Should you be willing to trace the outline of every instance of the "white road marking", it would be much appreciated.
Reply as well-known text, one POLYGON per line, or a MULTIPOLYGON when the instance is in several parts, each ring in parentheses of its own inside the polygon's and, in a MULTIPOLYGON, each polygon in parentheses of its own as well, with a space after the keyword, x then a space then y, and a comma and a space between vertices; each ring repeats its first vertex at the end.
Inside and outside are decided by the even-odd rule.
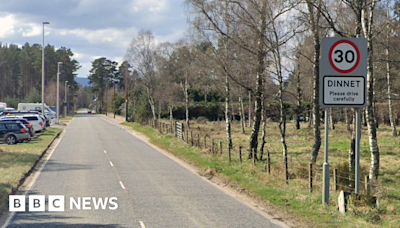
POLYGON ((114 166, 112 162, 110 160, 110 165, 113 167, 114 166))
POLYGON ((139 221, 139 224, 141 228, 145 228, 145 226, 143 222, 141 221, 139 221))
POLYGON ((120 185, 121 185, 122 189, 125 189, 125 187, 122 182, 123 181, 119 181, 120 185))
POLYGON ((105 153, 107 153, 105 149, 104 152, 105 153))

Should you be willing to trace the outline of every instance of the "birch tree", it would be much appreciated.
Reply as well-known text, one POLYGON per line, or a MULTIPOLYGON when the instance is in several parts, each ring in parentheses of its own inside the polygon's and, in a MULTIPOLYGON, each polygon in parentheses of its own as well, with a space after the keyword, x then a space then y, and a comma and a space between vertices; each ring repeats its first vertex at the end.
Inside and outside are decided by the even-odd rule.
POLYGON ((128 49, 125 55, 125 58, 134 70, 137 71, 142 79, 143 84, 146 90, 147 97, 151 110, 153 116, 153 120, 156 120, 155 104, 154 95, 155 91, 157 87, 157 80, 155 72, 155 59, 156 53, 155 49, 156 45, 153 33, 149 30, 142 30, 138 32, 137 37, 132 40, 128 49))

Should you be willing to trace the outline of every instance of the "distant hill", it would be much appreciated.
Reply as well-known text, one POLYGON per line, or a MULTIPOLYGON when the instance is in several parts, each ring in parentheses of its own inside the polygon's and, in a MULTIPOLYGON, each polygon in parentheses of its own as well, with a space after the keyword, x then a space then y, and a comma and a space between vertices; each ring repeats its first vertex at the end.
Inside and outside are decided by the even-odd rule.
POLYGON ((90 87, 92 86, 88 84, 89 80, 88 78, 75 77, 75 81, 79 84, 83 86, 81 87, 90 87))

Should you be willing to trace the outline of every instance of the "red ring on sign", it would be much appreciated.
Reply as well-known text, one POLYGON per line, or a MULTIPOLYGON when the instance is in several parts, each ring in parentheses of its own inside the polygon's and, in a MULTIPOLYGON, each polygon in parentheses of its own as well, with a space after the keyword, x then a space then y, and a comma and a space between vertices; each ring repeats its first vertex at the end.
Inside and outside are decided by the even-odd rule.
POLYGON ((358 47, 352 42, 348 40, 341 40, 337 42, 331 47, 331 48, 329 52, 329 61, 331 65, 337 72, 342 73, 344 74, 349 73, 353 71, 358 67, 360 60, 360 53, 358 47), (357 60, 354 66, 351 68, 347 70, 342 70, 336 67, 334 63, 333 62, 332 57, 332 53, 334 49, 337 45, 342 44, 342 43, 346 43, 352 46, 356 51, 357 56, 357 60))

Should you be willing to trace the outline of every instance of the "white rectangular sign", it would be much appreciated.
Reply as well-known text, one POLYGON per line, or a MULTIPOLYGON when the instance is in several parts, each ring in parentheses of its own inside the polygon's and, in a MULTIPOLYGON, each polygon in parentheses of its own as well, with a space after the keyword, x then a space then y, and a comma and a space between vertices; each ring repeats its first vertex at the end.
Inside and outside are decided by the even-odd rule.
POLYGON ((351 106, 358 105, 364 105, 366 101, 365 100, 365 78, 362 76, 351 76, 353 77, 345 76, 323 76, 323 105, 342 105, 346 106, 347 105, 351 106))

